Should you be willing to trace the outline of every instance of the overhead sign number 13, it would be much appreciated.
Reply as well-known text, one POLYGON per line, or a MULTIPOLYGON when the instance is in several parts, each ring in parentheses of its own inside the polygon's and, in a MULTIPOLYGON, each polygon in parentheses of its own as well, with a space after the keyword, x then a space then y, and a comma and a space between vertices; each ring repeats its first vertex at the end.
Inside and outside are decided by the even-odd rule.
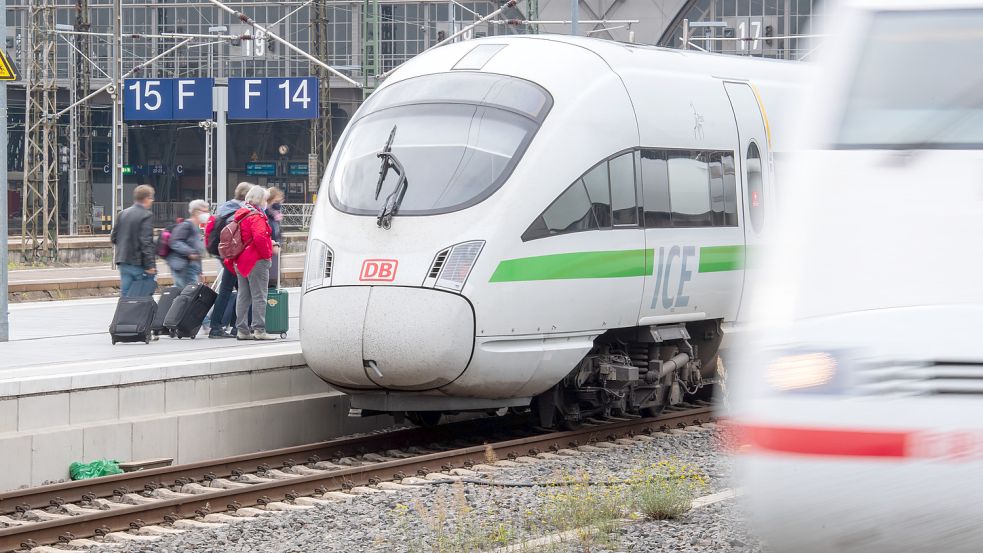
POLYGON ((308 89, 308 79, 299 79, 294 81, 295 85, 293 94, 291 97, 291 80, 284 80, 277 88, 284 91, 283 98, 284 110, 290 110, 291 103, 298 104, 302 104, 304 110, 308 110, 311 100, 308 89))

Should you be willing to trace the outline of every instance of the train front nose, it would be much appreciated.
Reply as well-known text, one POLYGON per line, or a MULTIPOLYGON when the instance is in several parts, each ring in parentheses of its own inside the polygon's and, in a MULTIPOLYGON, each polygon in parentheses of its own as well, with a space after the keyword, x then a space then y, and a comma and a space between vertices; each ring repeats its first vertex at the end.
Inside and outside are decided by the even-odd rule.
POLYGON ((301 334, 302 350, 309 365, 322 379, 341 388, 416 391, 438 388, 452 382, 466 370, 472 354, 475 333, 474 310, 463 296, 432 289, 385 286, 342 286, 313 290, 304 295, 301 317, 301 334))

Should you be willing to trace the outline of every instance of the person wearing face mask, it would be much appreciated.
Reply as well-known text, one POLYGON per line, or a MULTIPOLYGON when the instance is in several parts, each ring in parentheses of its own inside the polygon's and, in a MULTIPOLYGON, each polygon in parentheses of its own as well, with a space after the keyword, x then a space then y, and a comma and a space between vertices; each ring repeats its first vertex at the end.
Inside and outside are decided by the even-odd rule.
POLYGON ((208 222, 209 216, 209 205, 206 201, 200 199, 189 202, 189 211, 190 217, 173 228, 168 244, 170 251, 166 260, 171 270, 175 286, 181 287, 200 282, 202 269, 201 260, 206 251, 201 226, 208 222))
MULTIPOLYGON (((268 188, 268 197, 267 206, 265 210, 271 230, 271 236, 274 246, 279 247, 282 243, 281 236, 281 222, 283 218, 282 209, 282 203, 284 199, 284 193, 279 189, 275 187, 268 188)), ((273 256, 271 263, 269 288, 277 288, 279 284, 279 265, 280 257, 278 253, 273 256)))

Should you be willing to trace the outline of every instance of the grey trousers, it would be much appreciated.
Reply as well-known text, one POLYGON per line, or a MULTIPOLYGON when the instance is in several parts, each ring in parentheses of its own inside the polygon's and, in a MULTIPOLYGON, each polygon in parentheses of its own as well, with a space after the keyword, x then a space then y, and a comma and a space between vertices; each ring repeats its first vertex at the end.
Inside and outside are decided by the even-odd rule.
POLYGON ((248 313, 252 306, 252 331, 265 331, 265 316, 267 304, 267 297, 270 273, 271 259, 259 260, 253 268, 248 277, 241 275, 237 268, 238 292, 236 307, 237 330, 243 333, 249 333, 250 329, 248 313))

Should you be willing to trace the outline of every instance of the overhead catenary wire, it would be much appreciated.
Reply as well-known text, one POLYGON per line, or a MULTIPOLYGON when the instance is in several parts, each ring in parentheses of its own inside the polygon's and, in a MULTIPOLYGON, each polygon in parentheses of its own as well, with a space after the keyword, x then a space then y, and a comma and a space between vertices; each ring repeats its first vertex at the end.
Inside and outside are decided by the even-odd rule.
MULTIPOLYGON (((322 67, 336 76, 355 86, 360 88, 362 85, 353 79, 301 49, 289 41, 281 37, 267 28, 255 22, 252 18, 245 14, 229 7, 218 0, 208 0, 213 4, 237 17, 244 23, 262 31, 267 36, 277 41, 289 49, 306 58, 310 61, 322 67)), ((514 3, 516 0, 509 0, 514 3)))

